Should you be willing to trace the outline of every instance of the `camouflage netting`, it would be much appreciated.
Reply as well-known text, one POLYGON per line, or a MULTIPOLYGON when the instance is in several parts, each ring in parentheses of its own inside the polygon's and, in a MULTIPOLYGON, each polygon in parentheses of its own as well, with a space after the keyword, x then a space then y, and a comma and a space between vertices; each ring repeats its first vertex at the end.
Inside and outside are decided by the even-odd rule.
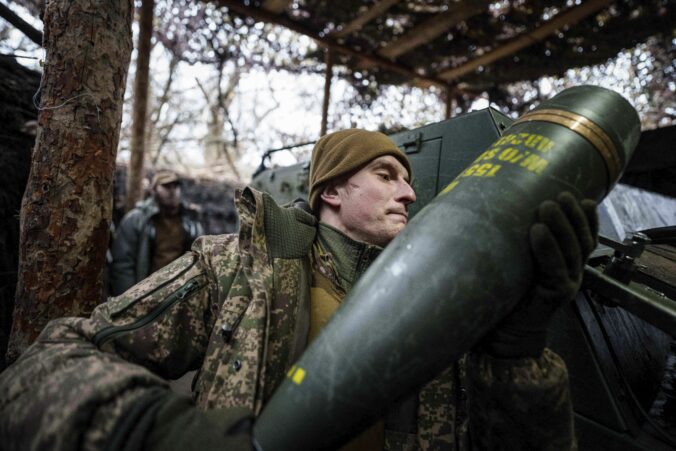
MULTIPOLYGON (((208 179, 195 179, 184 175, 179 172, 182 182, 182 196, 185 202, 200 211, 200 220, 203 226, 205 234, 214 235, 235 232, 238 228, 238 218, 234 203, 235 189, 244 185, 208 179)), ((116 226, 125 214, 127 170, 125 166, 118 165, 116 169, 114 185, 114 202, 113 221, 116 226)), ((152 178, 153 171, 149 170, 146 175, 148 179, 152 178)), ((150 194, 146 190, 145 197, 150 194)))
POLYGON ((184 195, 187 201, 198 206, 201 212, 200 218, 206 234, 219 234, 235 232, 238 228, 238 217, 235 208, 234 202, 235 188, 229 184, 213 180, 197 180, 187 179, 183 185, 184 195))
MULTIPOLYGON (((561 76, 570 68, 604 63, 623 49, 630 48, 652 36, 663 35, 669 39, 673 34, 676 9, 663 0, 621 0, 552 34, 538 42, 494 63, 461 76, 459 80, 468 89, 486 89, 490 87, 525 80, 534 80, 547 75, 561 76)), ((512 40, 543 25, 553 17, 577 4, 568 0, 524 0, 492 2, 478 14, 474 14, 424 44, 393 58, 395 62, 426 75, 435 76, 446 69, 457 66, 507 44, 512 40)), ((397 3, 375 19, 367 23, 360 29, 338 39, 339 43, 368 54, 373 54, 417 27, 452 7, 469 6, 472 2, 450 2, 442 0, 417 0, 397 3)), ((376 3, 353 0, 338 2, 323 0, 296 1, 280 15, 321 36, 328 36, 376 3)), ((357 89, 366 89, 369 85, 362 80, 376 80, 382 83, 402 83, 407 77, 374 68, 366 71, 359 60, 341 55, 341 63, 347 64, 349 76, 357 89)), ((264 2, 245 2, 261 9, 264 2)), ((318 62, 323 62, 323 52, 317 52, 318 62)))

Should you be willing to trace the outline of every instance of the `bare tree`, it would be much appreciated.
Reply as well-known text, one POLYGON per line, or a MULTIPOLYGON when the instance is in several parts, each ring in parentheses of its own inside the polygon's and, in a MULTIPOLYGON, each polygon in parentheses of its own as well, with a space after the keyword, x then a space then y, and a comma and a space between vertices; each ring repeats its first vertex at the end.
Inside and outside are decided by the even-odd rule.
MULTIPOLYGON (((163 85, 161 94, 156 99, 149 115, 149 120, 146 132, 146 140, 145 147, 152 156, 152 166, 157 165, 163 146, 177 121, 172 122, 169 127, 162 127, 160 121, 166 110, 170 108, 169 102, 172 95, 172 87, 177 70, 179 59, 175 54, 171 53, 167 71, 167 78, 163 85), (169 129, 162 133, 162 128, 169 129), (157 146, 154 146, 157 137, 157 146)), ((152 91, 152 84, 150 88, 152 91)))
MULTIPOLYGON (((186 106, 185 100, 188 95, 184 90, 174 88, 174 82, 180 75, 178 68, 180 60, 176 54, 170 52, 170 59, 167 69, 167 77, 162 86, 150 90, 162 92, 153 101, 146 132, 146 150, 150 156, 151 165, 155 168, 171 159, 166 156, 166 149, 169 144, 196 142, 196 138, 173 136, 180 135, 180 131, 173 133, 182 127, 193 127, 197 125, 203 110, 201 104, 198 108, 186 106)), ((178 150, 173 147, 173 158, 169 164, 179 164, 184 172, 189 172, 178 150)))
POLYGON ((33 27, 21 18, 8 7, 0 3, 0 16, 6 20, 11 24, 21 31, 37 45, 42 45, 42 33, 33 27))
POLYGON ((127 209, 131 209, 142 196, 142 183, 144 175, 145 141, 145 128, 147 117, 149 74, 149 64, 151 49, 151 41, 153 30, 153 22, 154 0, 142 0, 139 21, 139 33, 137 49, 136 68, 134 91, 132 128, 131 151, 127 189, 127 209))
POLYGON ((86 315, 102 300, 102 278, 112 210, 112 184, 125 84, 131 51, 131 25, 133 5, 132 0, 114 0, 94 3, 89 0, 51 0, 46 7, 44 38, 46 58, 41 85, 41 102, 38 119, 39 125, 31 172, 21 208, 20 260, 15 312, 7 359, 11 362, 32 342, 50 319, 66 315, 86 315))
POLYGON ((236 66, 233 72, 227 79, 227 86, 223 90, 224 66, 224 60, 217 66, 216 95, 214 100, 200 81, 196 79, 197 85, 202 93, 209 108, 210 118, 208 124, 208 132, 205 141, 205 158, 209 164, 216 163, 221 157, 225 159, 236 180, 242 180, 230 150, 236 153, 238 145, 238 132, 229 115, 229 108, 234 97, 234 93, 241 77, 241 68, 236 66), (225 122, 227 122, 231 132, 232 138, 230 142, 225 138, 224 133, 225 122))

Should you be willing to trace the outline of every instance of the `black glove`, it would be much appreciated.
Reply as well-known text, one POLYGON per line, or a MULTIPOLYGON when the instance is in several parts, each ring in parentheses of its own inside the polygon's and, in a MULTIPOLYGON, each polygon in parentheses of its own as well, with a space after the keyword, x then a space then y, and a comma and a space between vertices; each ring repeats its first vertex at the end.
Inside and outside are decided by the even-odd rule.
POLYGON ((253 450, 251 435, 253 423, 253 413, 248 409, 240 407, 208 410, 204 411, 198 410, 188 398, 180 396, 166 390, 152 390, 123 415, 107 445, 107 449, 130 451, 178 450, 185 451, 195 450, 204 451, 214 450, 243 451, 253 450))
POLYGON ((253 414, 250 410, 243 408, 215 409, 203 411, 197 410, 186 398, 181 401, 175 400, 170 404, 165 406, 158 412, 154 426, 146 439, 144 449, 149 450, 176 450, 187 451, 191 450, 202 451, 217 450, 238 451, 253 450, 251 435, 251 431, 253 423, 253 414))
POLYGON ((597 245, 598 223, 595 201, 588 199, 578 202, 570 192, 563 192, 558 196, 557 201, 544 201, 538 208, 537 214, 538 220, 530 229, 530 243, 535 265, 535 285, 529 293, 516 307, 481 343, 480 350, 501 358, 539 357, 546 345, 546 332, 549 321, 555 311, 561 306, 574 298, 581 285, 585 261, 597 245))

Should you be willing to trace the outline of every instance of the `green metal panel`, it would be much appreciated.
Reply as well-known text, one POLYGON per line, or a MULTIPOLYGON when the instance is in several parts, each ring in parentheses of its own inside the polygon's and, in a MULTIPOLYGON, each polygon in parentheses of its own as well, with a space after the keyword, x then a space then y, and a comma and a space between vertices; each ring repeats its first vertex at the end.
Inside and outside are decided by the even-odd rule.
POLYGON ((507 128, 513 122, 510 118, 491 108, 485 109, 460 115, 454 118, 425 126, 409 131, 397 133, 390 136, 393 140, 409 157, 413 170, 413 185, 417 198, 416 203, 410 207, 411 218, 426 205, 449 183, 461 172, 489 145, 501 135, 501 131, 507 128))
MULTIPOLYGON (((409 213, 412 218, 420 209, 434 198, 438 192, 438 176, 442 141, 440 137, 432 137, 431 139, 421 140, 417 146, 415 152, 410 151, 414 148, 410 146, 402 146, 410 161, 413 169, 413 176, 412 185, 417 197, 416 202, 409 207, 409 213)), ((420 139, 422 139, 423 133, 414 131, 413 135, 420 139)))
POLYGON ((300 198, 307 200, 308 196, 308 184, 309 162, 303 162, 291 166, 267 169, 255 175, 250 185, 257 190, 267 192, 281 205, 286 204, 300 198))
MULTIPOLYGON (((428 203, 452 180, 470 164, 485 148, 499 137, 502 131, 513 122, 510 118, 491 108, 456 116, 457 117, 411 130, 390 135, 393 140, 409 157, 413 170, 413 186, 417 196, 417 202, 409 208, 412 217, 428 203)), ((281 205, 300 198, 307 199, 308 189, 309 163, 305 162, 286 167, 267 169, 255 175, 251 183, 254 188, 267 192, 281 205)))

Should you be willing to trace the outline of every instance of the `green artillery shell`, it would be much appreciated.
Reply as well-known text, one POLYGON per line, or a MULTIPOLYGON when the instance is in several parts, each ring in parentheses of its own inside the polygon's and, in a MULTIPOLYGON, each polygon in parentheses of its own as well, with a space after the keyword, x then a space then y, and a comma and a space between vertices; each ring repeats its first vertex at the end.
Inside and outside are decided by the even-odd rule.
POLYGON ((386 248, 353 289, 330 322, 302 356, 262 412, 254 427, 255 444, 262 450, 332 449, 342 444, 384 415, 389 407, 436 376, 479 341, 500 320, 505 317, 532 285, 533 264, 527 237, 538 205, 546 199, 555 199, 560 192, 569 191, 577 196, 601 200, 617 181, 639 138, 640 126, 636 111, 618 94, 600 87, 583 86, 568 89, 521 117, 411 221, 407 228, 386 248))

